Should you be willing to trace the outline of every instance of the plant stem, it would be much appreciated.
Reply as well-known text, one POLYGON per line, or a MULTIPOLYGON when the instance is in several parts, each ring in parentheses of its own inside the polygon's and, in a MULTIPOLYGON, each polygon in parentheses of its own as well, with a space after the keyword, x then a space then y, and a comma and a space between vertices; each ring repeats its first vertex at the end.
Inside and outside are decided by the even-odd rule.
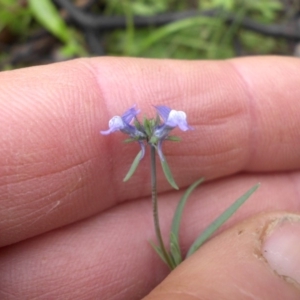
POLYGON ((165 259, 165 260, 170 268, 173 269, 175 267, 164 245, 160 229, 158 213, 157 192, 156 168, 156 152, 155 148, 152 144, 151 147, 151 179, 152 197, 153 217, 156 236, 159 243, 160 248, 165 259))

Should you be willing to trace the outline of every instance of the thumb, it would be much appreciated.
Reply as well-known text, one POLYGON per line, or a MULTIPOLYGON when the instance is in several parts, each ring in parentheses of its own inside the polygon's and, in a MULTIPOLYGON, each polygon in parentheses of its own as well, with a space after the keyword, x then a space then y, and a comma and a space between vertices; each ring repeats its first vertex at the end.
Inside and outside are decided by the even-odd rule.
POLYGON ((217 236, 203 246, 192 256, 178 267, 158 286, 144 299, 149 300, 158 300, 171 299, 175 300, 216 299, 262 299, 266 300, 283 299, 300 299, 300 216, 287 213, 268 213, 262 214, 238 224, 217 236))

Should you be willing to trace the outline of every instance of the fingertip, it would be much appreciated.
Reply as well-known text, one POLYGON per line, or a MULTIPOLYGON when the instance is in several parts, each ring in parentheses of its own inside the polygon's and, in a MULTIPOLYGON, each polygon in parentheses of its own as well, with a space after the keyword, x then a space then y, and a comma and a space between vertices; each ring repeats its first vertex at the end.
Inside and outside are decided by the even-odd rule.
MULTIPOLYGON (((287 218, 295 220, 295 217, 290 217, 285 213, 270 213, 268 214, 262 214, 238 224, 232 228, 217 236, 202 247, 192 256, 171 273, 164 281, 145 298, 145 300, 164 299, 183 299, 187 300, 194 299, 262 299, 266 300, 281 299, 300 299, 300 294, 299 285, 294 283, 286 277, 286 273, 283 274, 277 273, 272 264, 270 265, 266 259, 264 254, 266 233, 270 225, 278 220, 287 219, 287 218)), ((294 252, 299 263, 299 253, 294 252)), ((299 216, 297 216, 297 221, 299 225, 299 216)), ((281 257, 281 262, 286 257, 281 257)))

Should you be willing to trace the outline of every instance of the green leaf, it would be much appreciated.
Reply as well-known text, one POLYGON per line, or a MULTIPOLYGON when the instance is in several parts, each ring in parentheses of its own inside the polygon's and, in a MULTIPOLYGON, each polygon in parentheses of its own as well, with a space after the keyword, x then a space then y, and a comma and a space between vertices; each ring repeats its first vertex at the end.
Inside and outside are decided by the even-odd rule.
POLYGON ((164 158, 163 162, 162 160, 160 160, 161 162, 162 168, 166 178, 170 184, 173 188, 178 190, 179 189, 174 179, 170 169, 166 160, 164 156, 163 158, 164 158))
POLYGON ((181 138, 176 136, 168 136, 166 139, 166 140, 178 142, 181 141, 181 138))
POLYGON ((161 248, 153 243, 154 242, 150 241, 149 242, 152 247, 162 260, 164 263, 168 265, 171 270, 172 270, 177 266, 174 261, 173 257, 168 253, 165 254, 169 257, 168 258, 170 263, 168 263, 165 257, 161 248))
POLYGON ((147 135, 147 136, 151 136, 151 128, 150 121, 146 118, 144 118, 143 126, 144 126, 145 131, 147 135))
POLYGON ((137 140, 133 138, 130 138, 126 139, 122 142, 126 143, 130 143, 135 141, 137 140))
POLYGON ((168 265, 167 261, 166 260, 160 247, 155 245, 152 241, 149 241, 150 244, 155 251, 163 261, 165 263, 168 265))
POLYGON ((240 207, 243 203, 244 204, 247 199, 256 191, 260 184, 258 183, 249 190, 242 196, 239 198, 226 210, 214 221, 210 224, 206 230, 197 238, 190 248, 186 256, 187 257, 188 257, 193 254, 196 250, 198 250, 200 246, 208 240, 216 230, 220 228, 240 207))
POLYGON ((55 36, 63 42, 66 43, 70 42, 69 29, 60 15, 52 1, 48 0, 29 0, 29 4, 33 14, 38 21, 49 31, 55 36))
POLYGON ((159 140, 159 138, 155 136, 151 136, 150 140, 149 141, 150 144, 153 145, 157 150, 157 144, 159 140))
POLYGON ((142 151, 140 151, 135 158, 128 172, 124 178, 123 181, 125 182, 129 180, 136 170, 138 166, 142 156, 142 151))
POLYGON ((180 31, 184 30, 198 26, 206 26, 210 22, 209 18, 201 17, 196 16, 198 17, 194 17, 188 18, 174 22, 170 23, 152 31, 148 36, 143 39, 138 48, 136 48, 136 52, 134 54, 135 56, 139 56, 146 52, 146 51, 154 45, 159 43, 167 37, 173 35, 171 34, 176 34, 180 33, 180 31))
POLYGON ((134 122, 135 127, 139 130, 142 131, 143 131, 143 127, 139 121, 137 120, 139 119, 135 119, 134 122))
POLYGON ((170 236, 170 247, 171 255, 173 259, 175 266, 178 266, 182 261, 182 257, 180 248, 178 239, 171 231, 170 236))
MULTIPOLYGON (((174 243, 178 245, 179 252, 181 257, 179 242, 179 231, 183 210, 187 201, 187 200, 190 195, 198 185, 200 185, 204 180, 203 176, 202 178, 198 180, 191 185, 190 186, 183 195, 178 204, 174 215, 171 228, 170 239, 170 244, 174 243)), ((171 250, 172 255, 172 251, 172 247, 171 250)))

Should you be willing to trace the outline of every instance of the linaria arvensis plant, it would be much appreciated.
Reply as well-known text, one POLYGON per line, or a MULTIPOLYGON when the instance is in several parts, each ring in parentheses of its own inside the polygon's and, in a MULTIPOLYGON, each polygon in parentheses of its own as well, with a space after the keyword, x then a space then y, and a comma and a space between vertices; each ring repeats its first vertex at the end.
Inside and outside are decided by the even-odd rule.
MULTIPOLYGON (((179 189, 174 179, 162 150, 162 144, 166 141, 179 141, 178 137, 169 135, 174 128, 178 127, 183 131, 194 130, 188 125, 185 112, 172 109, 166 106, 154 106, 157 112, 156 118, 149 119, 145 118, 142 123, 136 118, 140 111, 134 105, 122 115, 112 117, 109 122, 109 130, 99 132, 103 135, 108 135, 116 131, 121 131, 130 137, 124 142, 138 142, 141 148, 140 152, 136 156, 124 180, 125 181, 129 180, 134 173, 145 154, 146 145, 150 145, 151 167, 151 177, 152 199, 154 226, 158 244, 150 243, 162 260, 168 265, 170 269, 173 269, 181 263, 183 259, 179 242, 179 228, 183 210, 187 200, 192 191, 201 183, 204 181, 204 177, 198 180, 190 186, 184 194, 179 202, 173 218, 169 240, 170 245, 168 251, 163 241, 159 223, 157 193, 156 166, 156 153, 157 153, 162 166, 163 171, 167 180, 174 189, 179 189)), ((259 187, 258 183, 239 198, 226 210, 204 230, 191 246, 185 257, 185 258, 191 255, 225 222, 230 218, 233 214, 252 194, 259 187)))

